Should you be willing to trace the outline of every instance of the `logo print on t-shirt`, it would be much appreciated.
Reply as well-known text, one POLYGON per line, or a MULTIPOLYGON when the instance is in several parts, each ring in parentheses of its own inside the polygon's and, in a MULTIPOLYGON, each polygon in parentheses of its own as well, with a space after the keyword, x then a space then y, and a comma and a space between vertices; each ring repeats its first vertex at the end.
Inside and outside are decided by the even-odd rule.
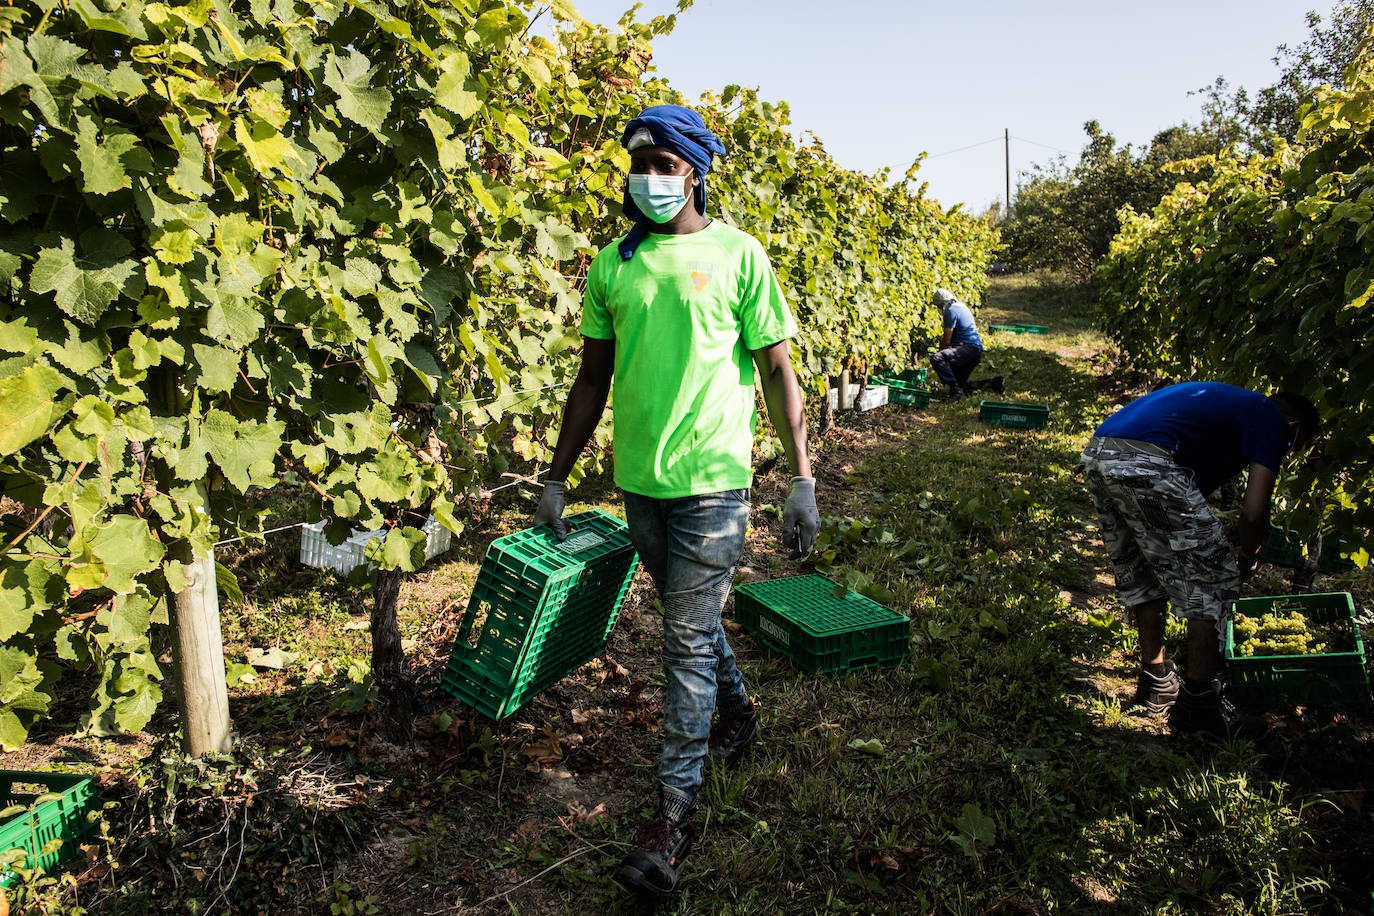
POLYGON ((709 273, 700 271, 692 271, 690 278, 696 291, 702 291, 709 282, 711 276, 709 273))

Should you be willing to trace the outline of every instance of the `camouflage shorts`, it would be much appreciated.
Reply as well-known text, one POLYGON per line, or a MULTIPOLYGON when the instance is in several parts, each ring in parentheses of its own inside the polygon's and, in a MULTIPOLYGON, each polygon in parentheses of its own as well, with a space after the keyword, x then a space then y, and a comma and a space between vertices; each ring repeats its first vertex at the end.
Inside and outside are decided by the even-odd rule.
POLYGON ((1119 600, 1128 607, 1168 597, 1173 613, 1184 618, 1224 622, 1239 591, 1239 572, 1222 522, 1215 516, 1189 471, 1165 456, 1096 446, 1090 442, 1079 465, 1097 507, 1102 536, 1113 562, 1119 600))

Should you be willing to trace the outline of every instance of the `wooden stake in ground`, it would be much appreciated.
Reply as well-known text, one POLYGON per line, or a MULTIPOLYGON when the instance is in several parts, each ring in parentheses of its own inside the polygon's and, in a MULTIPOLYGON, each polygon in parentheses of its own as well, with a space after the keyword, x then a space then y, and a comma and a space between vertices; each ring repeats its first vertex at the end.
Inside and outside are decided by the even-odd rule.
POLYGON ((228 753, 231 747, 225 664, 220 623, 214 549, 196 557, 190 544, 182 541, 172 552, 185 568, 186 587, 173 595, 171 621, 177 688, 183 731, 183 748, 197 758, 211 752, 228 753))
MULTIPOLYGON (((411 740, 415 682, 414 674, 405 656, 397 616, 397 608, 400 588, 405 574, 401 569, 379 569, 376 575, 374 601, 371 617, 372 652, 371 657, 372 676, 383 709, 381 727, 383 734, 394 743, 411 740)), ((428 515, 429 509, 428 505, 418 510, 402 510, 392 514, 391 521, 422 529, 428 515)))
POLYGON ((398 596, 404 573, 401 569, 379 569, 376 575, 374 603, 371 616, 372 653, 371 658, 373 682, 377 688, 383 711, 381 727, 383 734, 390 740, 397 742, 410 740, 414 693, 414 677, 404 653, 397 618, 398 596))

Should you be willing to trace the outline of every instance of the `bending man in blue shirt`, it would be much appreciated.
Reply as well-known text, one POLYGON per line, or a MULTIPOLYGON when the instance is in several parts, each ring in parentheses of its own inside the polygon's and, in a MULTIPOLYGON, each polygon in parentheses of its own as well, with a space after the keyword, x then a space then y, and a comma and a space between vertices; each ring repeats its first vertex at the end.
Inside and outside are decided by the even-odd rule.
POLYGON ((945 289, 936 289, 932 296, 932 303, 941 311, 943 335, 940 347, 930 358, 930 363, 941 382, 948 386, 951 399, 956 400, 971 394, 975 387, 990 386, 1000 395, 1003 389, 1001 376, 971 384, 968 377, 983 358, 983 347, 971 310, 945 289))
POLYGON ((1206 502, 1206 495, 1248 467, 1248 478, 1237 533, 1241 557, 1251 563, 1263 541, 1279 466, 1290 449, 1302 447, 1316 435, 1319 416, 1310 401, 1299 395, 1282 392, 1268 397, 1243 388, 1214 382, 1191 382, 1166 387, 1130 403, 1101 424, 1086 446, 1080 466, 1098 511, 1103 540, 1111 554, 1119 599, 1137 621, 1141 666, 1135 702, 1154 716, 1168 711, 1170 728, 1178 734, 1226 737, 1240 733, 1236 723, 1226 715, 1215 680, 1220 664, 1219 642, 1239 588, 1239 566, 1229 547, 1226 529, 1206 502), (1188 623, 1188 646, 1183 681, 1173 661, 1164 660, 1165 613, 1168 606, 1188 623))

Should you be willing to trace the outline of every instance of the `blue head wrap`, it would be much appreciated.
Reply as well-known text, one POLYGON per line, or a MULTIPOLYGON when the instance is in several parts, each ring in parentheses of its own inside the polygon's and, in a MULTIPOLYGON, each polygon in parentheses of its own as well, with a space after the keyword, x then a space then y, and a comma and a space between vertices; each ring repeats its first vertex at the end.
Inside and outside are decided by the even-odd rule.
MULTIPOLYGON (((713 154, 724 154, 726 150, 716 135, 707 127, 699 114, 692 109, 676 105, 657 105, 649 107, 628 123, 622 136, 622 144, 627 145, 634 134, 641 129, 648 131, 656 145, 664 146, 688 162, 699 180, 694 196, 694 205, 699 213, 705 215, 707 195, 706 175, 711 169, 713 154)), ((618 246, 622 260, 629 260, 648 233, 650 222, 635 205, 627 190, 623 199, 623 214, 636 224, 618 246)))

